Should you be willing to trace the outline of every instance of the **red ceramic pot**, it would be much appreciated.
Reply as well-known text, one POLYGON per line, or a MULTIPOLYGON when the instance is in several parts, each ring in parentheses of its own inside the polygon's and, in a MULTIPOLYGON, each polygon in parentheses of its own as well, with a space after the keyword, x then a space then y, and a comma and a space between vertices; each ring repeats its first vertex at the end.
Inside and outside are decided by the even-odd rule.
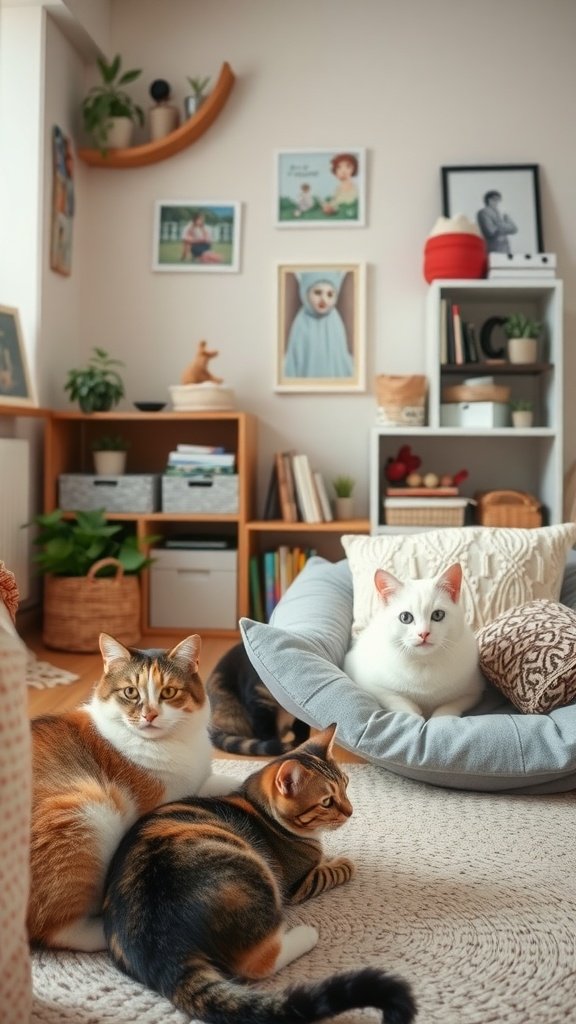
POLYGON ((424 254, 424 277, 428 283, 436 279, 460 279, 485 278, 487 271, 487 252, 484 240, 475 234, 457 233, 450 233, 434 236, 426 240, 424 254))

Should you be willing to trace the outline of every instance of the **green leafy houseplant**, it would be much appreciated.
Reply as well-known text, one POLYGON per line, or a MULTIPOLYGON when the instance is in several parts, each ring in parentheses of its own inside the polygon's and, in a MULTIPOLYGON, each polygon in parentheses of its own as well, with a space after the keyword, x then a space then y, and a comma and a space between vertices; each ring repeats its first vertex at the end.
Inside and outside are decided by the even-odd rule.
POLYGON ((102 84, 92 87, 82 103, 82 112, 84 127, 102 153, 107 152, 111 118, 127 118, 134 123, 144 124, 144 114, 142 109, 123 88, 137 79, 142 73, 141 69, 132 69, 121 73, 121 55, 116 55, 110 63, 99 57, 97 61, 102 79, 102 84))
POLYGON ((340 475, 331 482, 337 497, 346 498, 352 496, 353 490, 355 485, 355 481, 352 477, 345 475, 340 475))
POLYGON ((121 377, 115 368, 125 366, 120 360, 111 358, 105 350, 95 347, 93 350, 94 354, 90 359, 86 368, 69 370, 64 390, 69 392, 71 400, 78 401, 82 411, 88 413, 100 411, 107 411, 116 406, 125 393, 124 385, 121 377))
POLYGON ((523 314, 517 313, 509 316, 504 323, 504 331, 509 338, 539 338, 542 328, 542 323, 529 318, 523 314))
MULTIPOLYGON (((59 508, 51 512, 37 515, 28 525, 36 524, 38 528, 33 544, 40 549, 33 557, 41 573, 57 576, 76 577, 85 576, 95 563, 105 558, 114 558, 118 560, 127 574, 136 574, 151 563, 151 559, 142 553, 135 534, 126 533, 124 526, 108 523, 104 510, 76 511, 71 519, 59 508)), ((102 576, 115 576, 114 566, 101 569, 102 576)), ((144 544, 151 544, 160 538, 154 536, 144 537, 144 544)))
POLYGON ((210 76, 204 77, 186 77, 196 101, 205 98, 205 92, 210 82, 210 76))
POLYGON ((120 435, 103 435, 93 440, 91 445, 92 451, 127 451, 129 447, 129 441, 120 435))
POLYGON ((533 408, 533 404, 530 400, 521 399, 517 400, 510 401, 510 406, 512 411, 515 412, 532 411, 533 408))

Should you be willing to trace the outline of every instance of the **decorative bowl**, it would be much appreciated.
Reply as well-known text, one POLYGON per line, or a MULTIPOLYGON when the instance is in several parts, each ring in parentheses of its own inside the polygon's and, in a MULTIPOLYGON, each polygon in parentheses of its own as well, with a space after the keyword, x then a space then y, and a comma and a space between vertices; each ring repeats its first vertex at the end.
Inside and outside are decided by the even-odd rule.
POLYGON ((174 410, 187 411, 203 411, 207 410, 222 411, 234 409, 234 393, 232 389, 208 382, 199 384, 179 385, 168 386, 174 410))
POLYGON ((143 401, 136 401, 132 404, 139 410, 145 412, 156 412, 160 411, 165 408, 167 402, 143 401))

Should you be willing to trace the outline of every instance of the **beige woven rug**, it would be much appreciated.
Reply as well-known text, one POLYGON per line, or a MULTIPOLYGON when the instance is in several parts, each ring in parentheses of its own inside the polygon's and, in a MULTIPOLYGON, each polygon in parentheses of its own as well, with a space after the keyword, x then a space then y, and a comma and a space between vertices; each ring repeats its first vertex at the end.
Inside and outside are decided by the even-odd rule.
MULTIPOLYGON (((419 1005, 418 1024, 558 1024, 576 1021, 576 793, 540 797, 493 795, 445 790, 402 779, 374 766, 349 765, 349 792, 355 811, 348 825, 327 839, 326 849, 351 855, 358 865, 357 877, 347 885, 289 911, 288 921, 317 924, 321 938, 316 948, 266 983, 270 987, 319 978, 334 971, 369 965, 390 969, 410 979, 419 1005)), ((117 972, 104 955, 41 954, 34 958, 34 1024, 133 1024, 183 1023, 188 1019, 163 1000, 117 972)), ((242 776, 259 766, 254 762, 217 762, 216 770, 242 776)), ((341 1024, 381 1021, 379 1013, 370 1010, 338 1016, 341 1024)))
POLYGON ((39 660, 31 650, 27 647, 26 678, 26 685, 38 689, 50 688, 55 686, 68 684, 79 679, 79 675, 69 671, 53 665, 45 661, 39 660))

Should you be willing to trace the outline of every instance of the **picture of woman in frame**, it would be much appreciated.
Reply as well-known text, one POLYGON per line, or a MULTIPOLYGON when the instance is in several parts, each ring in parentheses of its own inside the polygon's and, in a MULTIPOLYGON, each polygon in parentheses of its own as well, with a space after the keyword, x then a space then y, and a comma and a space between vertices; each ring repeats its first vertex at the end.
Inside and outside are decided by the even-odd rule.
POLYGON ((289 378, 351 378, 354 374, 354 363, 345 323, 337 306, 340 291, 346 274, 341 271, 320 269, 295 273, 301 305, 293 319, 288 334, 284 364, 284 377, 289 378))

